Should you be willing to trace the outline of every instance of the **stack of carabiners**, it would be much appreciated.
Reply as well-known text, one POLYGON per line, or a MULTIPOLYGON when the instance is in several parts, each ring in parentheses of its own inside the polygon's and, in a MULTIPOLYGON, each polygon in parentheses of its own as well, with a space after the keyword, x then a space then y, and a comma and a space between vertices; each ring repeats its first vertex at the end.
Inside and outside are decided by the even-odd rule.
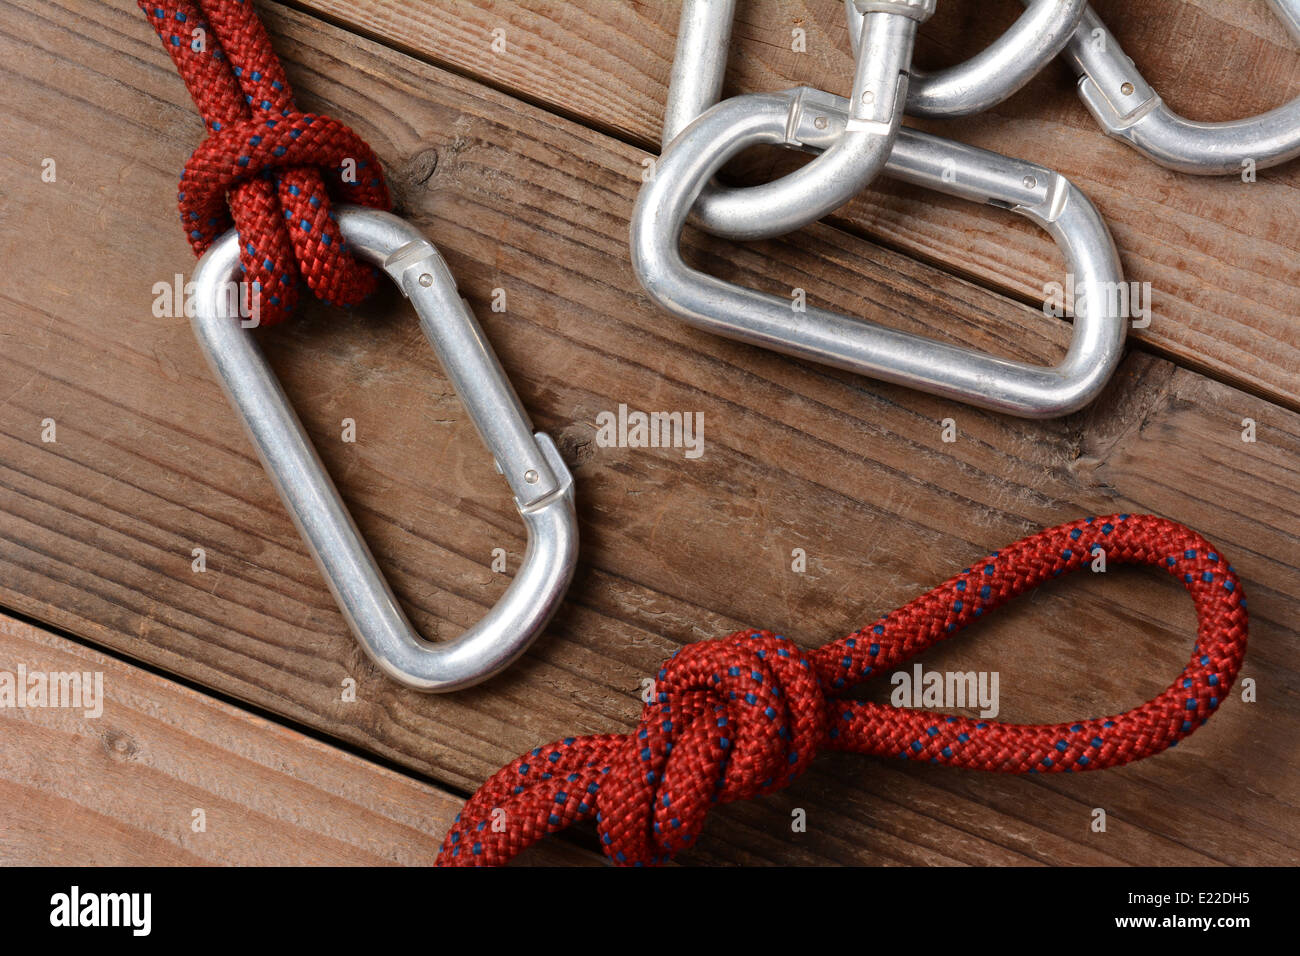
MULTIPOLYGON (((719 103, 735 0, 684 0, 665 121, 663 156, 638 201, 631 229, 632 260, 638 278, 655 301, 689 323, 728 337, 1013 415, 1039 418, 1063 415, 1089 404, 1104 387, 1120 360, 1128 325, 1115 292, 1123 281, 1118 253, 1101 214, 1077 187, 1050 169, 900 126, 904 113, 928 117, 965 116, 997 105, 1020 89, 1057 54, 1065 52, 1079 74, 1079 95, 1105 129, 1161 164, 1183 172, 1213 174, 1272 166, 1300 156, 1300 100, 1252 119, 1223 123, 1190 122, 1168 110, 1085 0, 1024 0, 1028 9, 996 44, 961 65, 927 74, 910 65, 916 32, 935 10, 937 0, 845 0, 857 65, 849 99, 808 88, 740 96, 719 103), (1048 368, 1007 360, 809 306, 804 314, 794 314, 790 300, 727 283, 687 266, 677 247, 688 215, 713 234, 736 239, 768 238, 795 230, 840 207, 881 174, 1022 214, 1045 228, 1059 244, 1076 289, 1073 341, 1060 365, 1048 368), (747 188, 722 188, 709 180, 733 155, 762 142, 818 153, 813 162, 774 182, 747 188)), ((1268 0, 1287 26, 1300 38, 1300 0, 1268 0)))

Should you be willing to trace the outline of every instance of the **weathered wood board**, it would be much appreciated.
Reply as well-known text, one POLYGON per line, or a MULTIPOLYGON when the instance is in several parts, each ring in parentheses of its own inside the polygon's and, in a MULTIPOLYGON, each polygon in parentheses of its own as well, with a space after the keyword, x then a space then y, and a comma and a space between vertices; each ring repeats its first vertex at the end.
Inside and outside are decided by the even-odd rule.
MULTIPOLYGON (((182 85, 132 4, 119 0, 67 29, 73 5, 0 4, 1 248, 8 274, 0 330, 0 603, 464 792, 522 750, 568 733, 626 729, 636 721, 640 684, 675 647, 753 623, 815 645, 871 620, 989 551, 1043 525, 1111 510, 1154 511, 1198 527, 1234 561, 1250 594, 1254 628, 1245 674, 1259 683, 1258 703, 1231 702, 1202 732, 1162 757, 1112 772, 1027 780, 830 756, 790 790, 751 805, 720 808, 687 862, 1042 863, 1296 863, 1296 769, 1300 414, 1152 355, 1133 353, 1096 408, 1051 424, 1019 422, 724 341, 681 326, 648 303, 627 266, 627 223, 646 153, 595 118, 575 122, 293 10, 262 7, 304 105, 353 124, 387 163, 403 209, 442 249, 536 423, 556 437, 576 476, 584 553, 573 591, 552 627, 517 667, 481 688, 443 698, 412 695, 377 674, 356 646, 181 319, 153 314, 154 287, 192 264, 173 212, 174 178, 200 131, 182 85), (701 412, 706 452, 599 447, 595 417, 618 407, 701 412), (1111 814, 1108 834, 1088 831, 1093 807, 1111 814), (808 810, 808 832, 790 832, 792 808, 808 810), (58 182, 41 182, 41 159, 57 159, 58 182), (791 571, 792 549, 808 551, 807 572, 791 571), (358 680, 358 702, 342 702, 340 686, 358 680), (204 548, 207 571, 193 572, 193 548, 204 548), (41 441, 45 418, 55 420, 57 441, 41 441), (1256 442, 1243 442, 1243 419, 1256 422, 1256 442), (490 311, 499 288, 508 311, 490 311), (958 440, 942 441, 950 417, 958 440)), ((493 548, 505 548, 515 569, 524 539, 507 493, 399 296, 389 292, 351 315, 308 306, 294 323, 258 335, 414 622, 429 636, 451 636, 481 615, 506 585, 489 567, 493 548), (358 442, 340 441, 342 418, 356 420, 358 442)), ((1055 720, 1128 706, 1157 692, 1177 674, 1191 646, 1192 609, 1175 585, 1155 575, 1117 570, 1047 589, 925 658, 927 668, 1000 671, 1005 719, 1055 720)), ((1004 284, 954 262, 931 265, 824 224, 781 241, 735 247, 689 233, 689 251, 721 275, 784 293, 798 283, 816 303, 1020 357, 1049 362, 1064 349, 1069 327, 1002 294, 1004 284)), ((1206 290, 1241 296, 1205 270, 1189 269, 1206 290)), ((1012 217, 980 210, 984 230, 1012 217)))
MULTIPOLYGON (((20 677, 24 706, 0 708, 0 865, 427 865, 462 801, 459 796, 372 763, 146 671, 7 616, 0 616, 0 673, 20 677)), ((530 850, 533 863, 553 865, 598 862, 601 857, 555 840, 530 850)))

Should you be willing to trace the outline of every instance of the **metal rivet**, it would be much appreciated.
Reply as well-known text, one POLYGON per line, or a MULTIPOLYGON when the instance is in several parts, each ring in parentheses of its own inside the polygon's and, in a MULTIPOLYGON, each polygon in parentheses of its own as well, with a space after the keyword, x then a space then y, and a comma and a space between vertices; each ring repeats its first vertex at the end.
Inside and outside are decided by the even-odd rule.
POLYGON ((539 479, 539 475, 537 471, 529 469, 531 470, 526 471, 524 477, 525 481, 530 484, 535 484, 539 479))
POLYGON ((822 116, 815 117, 814 124, 815 128, 822 130, 826 129, 828 125, 828 121, 826 117, 822 116))
POLYGON ((861 100, 862 104, 872 104, 875 100, 875 96, 874 92, 870 90, 867 90, 862 93, 861 100))
POLYGON ((1031 175, 1024 176, 1023 184, 1026 189, 1033 189, 1037 187, 1037 178, 1031 175))
POLYGON ((420 285, 424 287, 431 287, 434 281, 433 276, 429 273, 424 273, 420 275, 418 280, 420 285))
POLYGON ((1131 82, 1125 82, 1121 87, 1121 93, 1126 96, 1133 95, 1135 88, 1131 82))

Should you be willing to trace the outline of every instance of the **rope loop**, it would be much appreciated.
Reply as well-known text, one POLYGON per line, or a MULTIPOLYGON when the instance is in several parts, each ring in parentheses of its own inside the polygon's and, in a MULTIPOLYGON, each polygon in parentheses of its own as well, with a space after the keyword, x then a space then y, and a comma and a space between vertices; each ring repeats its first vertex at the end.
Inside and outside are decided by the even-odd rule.
POLYGON ((974 564, 950 580, 851 635, 809 652, 768 631, 750 630, 684 647, 661 668, 635 732, 565 739, 523 755, 489 779, 455 819, 438 859, 440 865, 502 864, 539 838, 594 815, 603 849, 617 864, 661 864, 696 841, 711 805, 761 796, 797 780, 821 748, 996 772, 1072 772, 1112 767, 1159 753, 1203 725, 1226 698, 1244 658, 1248 628, 1246 601, 1235 572, 1206 539, 1177 523, 1151 516, 1122 514, 1078 521, 1039 532, 974 564), (1192 596, 1198 618, 1197 638, 1189 664, 1162 694, 1125 713, 1050 725, 1023 725, 840 699, 859 682, 897 666, 1047 580, 1091 564, 1100 548, 1109 564, 1135 563, 1159 566, 1179 580, 1192 596))

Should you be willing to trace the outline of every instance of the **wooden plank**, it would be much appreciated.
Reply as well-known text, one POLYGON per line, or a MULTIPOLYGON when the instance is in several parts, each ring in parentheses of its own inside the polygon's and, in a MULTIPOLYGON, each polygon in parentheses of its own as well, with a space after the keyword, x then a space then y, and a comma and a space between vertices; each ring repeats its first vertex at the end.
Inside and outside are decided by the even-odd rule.
MULTIPOLYGON (((632 727, 640 681, 681 644, 758 623, 812 646, 867 622, 985 552, 1044 524, 1110 510, 1159 511, 1201 528, 1233 558, 1250 592, 1256 627, 1247 671, 1265 689, 1258 704, 1233 703, 1177 751, 1119 771, 1052 779, 1008 778, 828 757, 792 789, 758 804, 721 808, 688 862, 1295 862, 1297 775, 1287 754, 1297 730, 1294 605, 1300 594, 1296 414, 1145 355, 1132 356, 1101 406, 1058 423, 1021 423, 725 342, 670 321, 638 292, 626 261, 627 222, 644 152, 291 11, 267 15, 303 105, 351 122, 393 169, 403 209, 440 245, 537 424, 555 435, 576 474, 584 542, 577 584, 549 632, 509 674, 471 691, 434 699, 405 692, 377 674, 357 649, 181 320, 151 315, 152 284, 189 265, 169 197, 198 127, 178 80, 133 8, 121 1, 68 29, 69 12, 28 2, 0 7, 5 167, 2 248, 10 267, 0 329, 0 603, 267 709, 465 791, 522 750, 565 734, 632 727), (618 406, 703 413, 708 451, 692 462, 678 449, 599 448, 594 417, 618 406), (1109 835, 1089 834, 1090 810, 1101 805, 1113 815, 1109 835), (59 183, 39 182, 39 157, 60 157, 59 183), (790 572, 791 548, 809 549, 808 573, 790 572), (791 833, 789 809, 808 810, 809 831, 791 833), (1259 442, 1240 442, 1243 417, 1259 422, 1259 442), (340 683, 358 680, 358 702, 341 704, 340 683), (39 440, 45 417, 59 423, 56 444, 39 440), (943 443, 939 422, 954 418, 960 440, 943 443), (191 572, 193 547, 207 549, 207 572, 191 572), (505 289, 509 312, 490 312, 493 289, 505 289)), ((352 317, 314 308, 260 338, 401 598, 424 634, 448 637, 475 620, 505 587, 488 569, 493 547, 507 548, 514 569, 524 542, 507 495, 398 297, 389 293, 352 317), (341 418, 357 420, 359 441, 339 442, 341 418)), ((926 667, 1000 670, 1007 719, 1054 719, 1123 707, 1157 691, 1177 673, 1190 646, 1191 612, 1177 589, 1150 576, 1120 572, 1055 587, 926 658, 926 667)), ((792 240, 735 248, 691 234, 689 248, 721 274, 776 290, 803 285, 812 301, 1041 361, 1061 354, 1067 327, 933 268, 822 225, 792 240)))
MULTIPOLYGON (((1158 353, 1297 410, 1300 404, 1300 270, 1294 252, 1300 243, 1300 163, 1260 172, 1256 183, 1187 176, 1164 170, 1104 135, 1078 100, 1069 69, 1055 63, 1008 103, 976 118, 915 124, 943 135, 1057 168, 1080 185, 1104 212, 1123 255, 1127 280, 1150 284, 1151 326, 1136 332, 1137 340, 1158 353)), ((305 0, 301 5, 441 66, 447 66, 645 147, 657 143, 677 27, 678 3, 638 3, 460 0, 415 6, 396 0, 305 0), (492 47, 496 30, 504 30, 505 49, 492 47)), ((1094 5, 1171 107, 1194 119, 1233 119, 1268 110, 1300 94, 1300 53, 1262 2, 1100 0, 1094 5)), ((833 222, 1031 303, 1042 303, 1047 283, 1060 282, 1061 259, 1053 243, 1033 227, 917 188, 883 181, 833 217, 833 222)), ((738 4, 726 95, 807 85, 847 94, 853 67, 840 0, 768 0, 738 4), (792 29, 806 30, 806 53, 792 53, 792 29)), ((1016 0, 993 3, 945 3, 921 31, 916 61, 927 68, 958 62, 990 44, 1022 10, 1016 0)), ((769 152, 735 166, 744 181, 769 179, 802 160, 775 160, 769 152)))
MULTIPOLYGON (((54 682, 58 675, 79 675, 76 696, 59 699, 60 706, 0 708, 5 747, 0 750, 0 865, 428 865, 463 800, 455 794, 361 759, 334 747, 28 624, 0 614, 0 674, 54 682)), ((601 862, 600 856, 557 840, 530 849, 529 863, 551 865, 601 862)))

